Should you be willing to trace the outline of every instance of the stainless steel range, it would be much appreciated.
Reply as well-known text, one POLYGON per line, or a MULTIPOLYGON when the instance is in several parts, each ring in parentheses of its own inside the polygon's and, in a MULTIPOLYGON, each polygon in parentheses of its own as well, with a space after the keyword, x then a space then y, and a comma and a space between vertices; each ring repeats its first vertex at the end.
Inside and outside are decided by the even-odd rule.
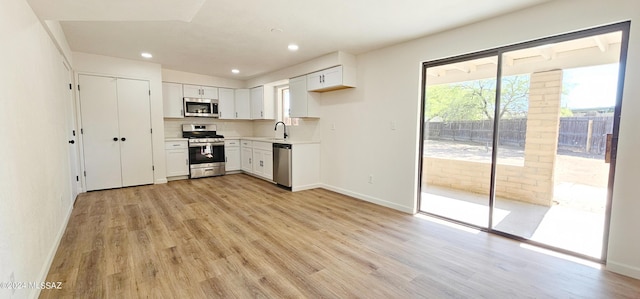
POLYGON ((225 163, 224 140, 224 136, 216 134, 217 126, 210 124, 190 124, 182 126, 183 138, 189 138, 189 154, 190 178, 196 178, 223 175, 225 174, 225 163))

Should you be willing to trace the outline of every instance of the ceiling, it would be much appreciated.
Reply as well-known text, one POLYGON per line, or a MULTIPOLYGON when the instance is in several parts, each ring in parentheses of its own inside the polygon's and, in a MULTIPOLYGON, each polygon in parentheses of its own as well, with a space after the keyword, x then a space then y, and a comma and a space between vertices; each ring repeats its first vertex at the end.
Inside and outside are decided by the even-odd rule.
POLYGON ((237 0, 233 1, 211 0, 27 0, 41 20, 60 21, 71 49, 76 51, 144 61, 140 52, 148 52, 154 55, 149 61, 161 64, 163 68, 243 80, 293 65, 336 51, 357 54, 461 26, 545 2, 550 0, 402 0, 324 0, 320 1, 298 0, 237 0), (301 48, 293 53, 286 48, 292 42, 301 48), (239 74, 230 73, 233 68, 241 70, 239 74))

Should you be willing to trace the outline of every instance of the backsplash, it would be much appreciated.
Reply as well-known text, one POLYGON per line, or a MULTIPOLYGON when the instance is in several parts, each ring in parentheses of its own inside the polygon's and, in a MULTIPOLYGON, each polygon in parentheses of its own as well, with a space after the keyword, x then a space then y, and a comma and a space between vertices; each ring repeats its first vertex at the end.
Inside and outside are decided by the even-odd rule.
POLYGON ((177 138, 182 137, 182 124, 213 124, 217 125, 217 133, 225 136, 226 137, 249 136, 253 136, 253 126, 252 122, 247 120, 243 121, 234 121, 222 120, 211 118, 200 118, 189 117, 181 119, 164 119, 165 138, 177 138))
MULTIPOLYGON (((301 119, 299 121, 299 125, 295 126, 287 126, 287 131, 291 140, 309 140, 320 141, 320 133, 318 127, 319 119, 301 119)), ((283 126, 278 126, 277 131, 274 131, 274 127, 276 122, 275 120, 262 120, 258 121, 254 121, 253 132, 255 137, 282 137, 283 126)))

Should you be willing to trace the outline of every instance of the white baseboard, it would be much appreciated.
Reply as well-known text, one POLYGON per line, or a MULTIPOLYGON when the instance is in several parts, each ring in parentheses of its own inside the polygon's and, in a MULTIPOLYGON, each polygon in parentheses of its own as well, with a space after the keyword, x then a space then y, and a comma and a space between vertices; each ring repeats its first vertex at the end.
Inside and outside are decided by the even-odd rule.
POLYGON ((307 190, 318 188, 321 188, 322 186, 322 185, 318 183, 316 184, 311 184, 300 186, 292 187, 292 192, 307 190))
POLYGON ((640 268, 627 265, 608 260, 606 266, 606 270, 617 273, 623 275, 635 278, 636 279, 640 279, 640 268))
MULTIPOLYGON (((40 277, 39 282, 45 282, 54 258, 55 258, 56 253, 61 242, 67 227, 69 221, 73 211, 73 203, 69 206, 69 210, 62 224, 56 237, 56 241, 54 245, 51 249, 44 264, 39 276, 40 277)), ((30 294, 29 298, 38 298, 41 290, 35 287, 30 294)))
POLYGON ((408 207, 384 200, 366 195, 329 185, 325 184, 320 184, 320 187, 328 190, 332 191, 358 199, 393 209, 410 214, 413 214, 413 207, 408 207))
POLYGON ((163 178, 155 180, 154 184, 164 184, 168 182, 167 178, 163 178))

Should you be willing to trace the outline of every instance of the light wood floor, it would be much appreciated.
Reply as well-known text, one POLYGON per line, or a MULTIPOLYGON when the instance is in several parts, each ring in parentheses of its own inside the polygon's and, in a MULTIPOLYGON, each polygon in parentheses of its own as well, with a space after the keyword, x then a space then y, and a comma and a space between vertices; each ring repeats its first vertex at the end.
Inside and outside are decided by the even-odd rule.
POLYGON ((321 298, 520 298, 640 298, 640 281, 522 248, 517 242, 496 236, 460 230, 320 189, 291 193, 266 182, 244 175, 228 175, 223 177, 178 181, 165 184, 86 193, 80 196, 46 281, 63 281, 63 290, 43 290, 40 298, 321 298))

